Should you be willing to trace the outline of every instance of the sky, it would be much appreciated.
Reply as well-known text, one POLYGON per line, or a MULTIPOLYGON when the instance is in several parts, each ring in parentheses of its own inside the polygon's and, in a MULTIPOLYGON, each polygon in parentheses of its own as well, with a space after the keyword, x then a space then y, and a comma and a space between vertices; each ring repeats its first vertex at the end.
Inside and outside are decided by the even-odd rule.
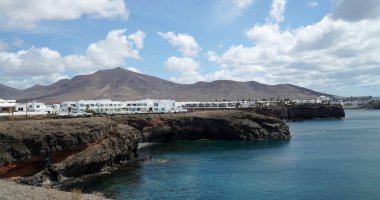
POLYGON ((380 1, 376 0, 204 0, 35 0, 0 0, 0 84, 16 88, 24 89, 37 84, 48 85, 64 78, 71 78, 77 75, 92 73, 99 70, 119 67, 180 83, 194 83, 200 81, 229 80, 242 81, 255 81, 267 84, 278 84, 287 83, 319 91, 342 96, 380 95, 380 1))

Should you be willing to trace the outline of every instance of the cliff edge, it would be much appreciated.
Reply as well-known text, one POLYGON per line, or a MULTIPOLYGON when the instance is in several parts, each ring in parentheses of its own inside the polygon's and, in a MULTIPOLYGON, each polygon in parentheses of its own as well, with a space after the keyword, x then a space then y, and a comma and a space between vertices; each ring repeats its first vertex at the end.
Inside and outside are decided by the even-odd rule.
POLYGON ((291 138, 287 124, 278 119, 264 116, 249 112, 227 110, 225 111, 208 111, 174 114, 153 114, 125 115, 101 117, 62 119, 7 121, 0 122, 0 178, 6 178, 15 179, 19 182, 34 185, 54 185, 86 175, 100 173, 104 168, 122 165, 137 158, 137 148, 139 142, 163 142, 179 140, 213 139, 228 140, 270 140, 287 139, 291 138))
POLYGON ((265 108, 256 108, 252 109, 252 111, 263 115, 276 117, 281 119, 288 120, 304 120, 320 118, 326 119, 331 118, 345 118, 345 111, 341 105, 287 105, 289 106, 284 106, 265 108))

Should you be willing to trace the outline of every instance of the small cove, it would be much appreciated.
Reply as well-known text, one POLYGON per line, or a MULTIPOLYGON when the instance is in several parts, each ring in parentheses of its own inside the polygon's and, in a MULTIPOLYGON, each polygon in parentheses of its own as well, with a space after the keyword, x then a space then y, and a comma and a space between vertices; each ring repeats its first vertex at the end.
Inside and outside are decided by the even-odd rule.
POLYGON ((292 134, 292 139, 285 141, 215 141, 207 140, 174 142, 147 146, 141 150, 145 154, 151 155, 152 159, 142 162, 131 164, 108 174, 101 175, 71 186, 90 193, 95 191, 104 193, 108 197, 119 199, 374 199, 380 195, 378 188, 380 177, 380 112, 365 110, 347 110, 345 119, 315 120, 293 123, 288 123, 292 134))

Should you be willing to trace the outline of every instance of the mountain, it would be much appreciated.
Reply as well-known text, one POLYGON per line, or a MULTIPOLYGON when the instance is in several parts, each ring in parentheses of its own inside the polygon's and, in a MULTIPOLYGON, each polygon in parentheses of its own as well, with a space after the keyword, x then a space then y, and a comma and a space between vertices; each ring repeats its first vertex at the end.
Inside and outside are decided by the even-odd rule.
POLYGON ((102 70, 89 75, 84 75, 76 76, 71 79, 64 79, 48 86, 37 85, 33 87, 23 90, 18 90, 9 88, 9 92, 3 96, 1 89, 0 98, 9 98, 13 94, 16 99, 20 101, 27 99, 30 100, 35 100, 48 103, 58 103, 68 100, 93 99, 100 99, 104 98, 118 100, 159 99, 171 99, 183 101, 208 101, 221 100, 254 99, 273 98, 308 99, 323 95, 329 95, 321 93, 304 88, 288 84, 271 85, 267 85, 252 81, 248 82, 240 82, 225 80, 221 80, 210 82, 198 82, 194 84, 178 84, 151 76, 133 72, 122 68, 115 68, 117 69, 102 70), (17 92, 10 93, 14 90, 17 92))
POLYGON ((16 89, 5 86, 0 84, 0 99, 12 99, 16 96, 22 91, 17 89, 16 89))

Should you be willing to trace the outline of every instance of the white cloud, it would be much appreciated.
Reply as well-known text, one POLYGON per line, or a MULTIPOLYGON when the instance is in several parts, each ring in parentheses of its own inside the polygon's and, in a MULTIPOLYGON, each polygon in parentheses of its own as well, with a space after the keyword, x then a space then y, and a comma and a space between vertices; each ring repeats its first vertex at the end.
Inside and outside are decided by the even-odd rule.
POLYGON ((179 51, 186 57, 196 57, 200 50, 201 50, 198 44, 192 35, 180 33, 177 34, 173 32, 167 32, 165 33, 159 32, 160 37, 161 36, 169 42, 173 47, 178 48, 179 51))
POLYGON ((213 62, 218 62, 219 58, 217 54, 213 51, 209 51, 204 54, 204 55, 207 59, 208 61, 213 62))
POLYGON ((182 53, 184 57, 179 58, 173 56, 168 58, 164 64, 165 68, 171 71, 179 72, 179 78, 171 78, 171 80, 175 82, 186 83, 193 83, 199 81, 204 80, 204 78, 198 71, 199 67, 199 63, 194 59, 201 50, 200 46, 198 44, 195 39, 191 35, 179 33, 170 32, 164 33, 159 32, 159 34, 170 43, 173 47, 177 48, 182 53))
POLYGON ((253 4, 254 0, 233 0, 234 5, 238 8, 242 10, 246 9, 247 8, 251 5, 253 4))
POLYGON ((380 53, 380 42, 377 37, 380 33, 380 25, 379 21, 373 20, 365 20, 358 22, 348 22, 341 20, 335 20, 328 16, 317 23, 303 27, 281 31, 277 24, 256 25, 245 34, 256 43, 254 46, 248 47, 241 45, 233 46, 220 56, 210 53, 208 57, 209 61, 219 64, 222 70, 230 71, 229 78, 237 80, 252 80, 251 78, 258 76, 253 80, 261 80, 265 83, 273 84, 276 83, 286 83, 291 82, 303 86, 323 90, 329 88, 333 85, 338 88, 358 84, 365 84, 365 80, 373 80, 367 77, 371 77, 375 74, 380 74, 380 53), (253 72, 246 72, 249 68, 253 72), (357 78, 359 74, 364 76, 357 78), (232 73, 236 77, 231 77, 232 73))
POLYGON ((125 69, 129 70, 133 72, 140 73, 140 72, 137 68, 133 67, 128 67, 125 69))
POLYGON ((4 81, 4 79, 7 80, 2 83, 10 87, 23 89, 31 87, 38 84, 42 85, 46 85, 59 81, 59 80, 68 78, 68 76, 60 74, 61 73, 53 73, 53 74, 41 76, 30 76, 26 78, 16 79, 15 79, 8 77, 1 77, 4 81))
POLYGON ((312 8, 317 6, 318 4, 318 2, 316 1, 310 1, 307 3, 307 7, 311 7, 312 8))
POLYGON ((193 83, 198 81, 205 80, 204 79, 198 71, 199 67, 199 63, 192 58, 185 57, 181 58, 175 57, 171 57, 167 59, 167 60, 164 64, 166 69, 167 69, 171 71, 175 71, 180 73, 179 78, 171 78, 172 81, 183 83, 193 83))
POLYGON ((4 52, 0 52, 0 65, 3 67, 0 70, 4 74, 17 76, 24 75, 36 76, 37 75, 47 75, 53 73, 59 72, 63 72, 64 68, 63 59, 58 51, 51 50, 48 48, 38 48, 32 47, 27 50, 21 50, 15 53, 4 52))
MULTIPOLYGON (((372 15, 356 21, 334 16, 334 9, 317 23, 296 28, 290 28, 282 30, 279 24, 283 19, 284 9, 280 12, 274 12, 273 5, 270 13, 275 23, 268 21, 264 24, 257 24, 244 33, 253 42, 253 46, 233 45, 225 52, 219 55, 212 51, 207 52, 205 56, 210 62, 218 64, 220 69, 214 72, 204 75, 205 80, 228 79, 243 81, 253 80, 269 84, 290 83, 323 91, 330 90, 338 91, 344 89, 358 87, 380 86, 378 79, 380 72, 380 41, 378 37, 380 33, 380 24, 379 17, 372 15), (275 15, 272 13, 280 13, 275 15)), ((274 6, 278 1, 274 0, 274 6)), ((380 16, 380 12, 376 15, 380 16)))
POLYGON ((0 24, 2 24, 1 29, 14 29, 12 28, 23 29, 34 28, 37 22, 48 20, 70 20, 77 19, 83 16, 90 16, 96 18, 109 18, 120 17, 127 20, 129 14, 124 1, 125 0, 90 0, 92 1, 84 0, 35 0, 31 1, 15 0, 4 0, 0 2, 0 24))
POLYGON ((182 58, 174 57, 175 56, 168 58, 166 62, 164 64, 167 69, 174 71, 183 72, 190 71, 194 71, 198 69, 199 67, 199 65, 194 59, 186 57, 182 58))
POLYGON ((133 42, 136 47, 136 48, 140 49, 144 47, 144 39, 146 36, 146 34, 142 31, 140 30, 135 33, 128 36, 128 40, 129 39, 133 42))
POLYGON ((72 55, 62 56, 58 51, 52 50, 46 47, 40 48, 32 47, 28 49, 15 52, 0 51, 0 73, 2 77, 1 82, 10 85, 18 86, 27 85, 33 83, 38 83, 47 84, 57 80, 57 77, 65 77, 61 75, 69 70, 84 73, 93 72, 100 69, 124 66, 126 59, 141 59, 138 49, 143 47, 143 40, 145 36, 144 32, 140 31, 128 36, 125 34, 127 30, 123 29, 124 30, 113 30, 108 33, 106 39, 90 44, 87 49, 84 55, 72 55), (20 77, 31 77, 24 80, 20 81, 20 77))
POLYGON ((139 54, 139 49, 143 47, 143 41, 145 36, 144 32, 140 30, 133 34, 129 35, 130 36, 125 35, 126 31, 125 28, 121 30, 116 30, 110 31, 107 35, 106 39, 95 43, 90 44, 86 51, 85 55, 69 55, 64 57, 66 67, 70 69, 84 73, 93 72, 99 69, 123 66, 126 59, 131 59, 140 60, 142 59, 139 54))
POLYGON ((270 14, 271 19, 278 23, 278 22, 282 22, 284 19, 284 15, 286 3, 286 0, 273 0, 272 3, 271 7, 270 14))
POLYGON ((122 30, 114 30, 109 32, 105 40, 102 40, 96 43, 92 43, 87 49, 86 53, 86 57, 92 62, 94 67, 116 67, 124 64, 124 60, 127 58, 137 59, 141 59, 141 58, 137 49, 134 49, 133 45, 134 41, 131 41, 124 33, 127 31, 124 29, 122 30))

